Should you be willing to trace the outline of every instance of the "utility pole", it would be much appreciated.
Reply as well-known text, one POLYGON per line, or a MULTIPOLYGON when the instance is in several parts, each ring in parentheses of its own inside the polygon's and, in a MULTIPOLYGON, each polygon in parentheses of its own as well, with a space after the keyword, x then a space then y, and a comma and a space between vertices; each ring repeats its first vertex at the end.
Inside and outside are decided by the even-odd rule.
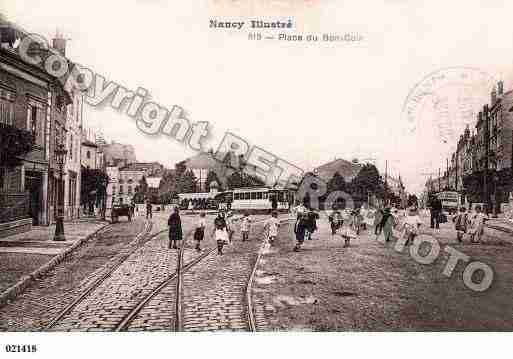
POLYGON ((457 146, 455 154, 456 154, 455 157, 455 191, 458 192, 458 170, 459 152, 459 144, 458 142, 457 146))
POLYGON ((447 157, 446 159, 446 171, 447 183, 446 187, 448 188, 450 187, 450 183, 449 166, 449 162, 447 157))
POLYGON ((488 190, 488 178, 489 156, 489 120, 488 105, 484 105, 483 109, 484 129, 485 156, 485 166, 483 176, 484 174, 483 183, 484 199, 484 203, 486 206, 486 214, 489 210, 489 202, 490 202, 488 190))
POLYGON ((441 176, 441 170, 439 167, 438 172, 438 185, 439 189, 438 187, 439 192, 441 192, 441 184, 440 180, 441 176))
POLYGON ((384 197, 385 203, 385 207, 387 204, 387 181, 388 173, 387 175, 388 169, 388 160, 386 160, 385 165, 385 193, 384 197))

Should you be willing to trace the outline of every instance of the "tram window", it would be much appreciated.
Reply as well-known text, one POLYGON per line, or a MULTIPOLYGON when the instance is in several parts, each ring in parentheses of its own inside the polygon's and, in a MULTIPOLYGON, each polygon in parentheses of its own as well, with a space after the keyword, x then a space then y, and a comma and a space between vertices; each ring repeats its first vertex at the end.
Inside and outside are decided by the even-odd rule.
POLYGON ((244 198, 245 200, 249 200, 250 198, 250 193, 248 192, 249 193, 244 193, 244 198))
POLYGON ((265 199, 263 200, 268 199, 268 194, 269 193, 265 192, 263 193, 263 197, 261 198, 265 199))
POLYGON ((240 194, 238 193, 234 193, 234 200, 239 200, 240 198, 240 194))
POLYGON ((256 195, 257 195, 256 199, 261 200, 263 195, 263 193, 261 192, 257 192, 256 195))
POLYGON ((252 192, 250 193, 251 197, 251 200, 255 200, 257 196, 256 197, 257 193, 256 192, 252 192))
POLYGON ((282 192, 278 192, 278 200, 279 202, 283 202, 284 200, 284 193, 282 192))

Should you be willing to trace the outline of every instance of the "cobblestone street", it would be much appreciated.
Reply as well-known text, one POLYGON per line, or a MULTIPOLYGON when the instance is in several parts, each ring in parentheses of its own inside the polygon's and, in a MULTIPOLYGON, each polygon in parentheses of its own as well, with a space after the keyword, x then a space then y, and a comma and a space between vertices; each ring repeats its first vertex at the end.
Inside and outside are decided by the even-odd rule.
POLYGON ((58 312, 69 304, 87 287, 111 268, 116 262, 116 258, 120 258, 138 244, 137 240, 141 238, 147 225, 145 221, 141 219, 128 223, 120 223, 106 227, 68 256, 64 261, 40 278, 10 303, 0 308, 0 329, 12 331, 33 331, 42 330, 58 312))
MULTIPOLYGON (((176 274, 179 251, 168 248, 167 225, 167 214, 159 213, 154 216, 152 228, 140 216, 136 221, 111 225, 76 250, 68 258, 31 286, 11 303, 0 309, 0 326, 3 330, 98 331, 168 331, 176 329, 176 285, 178 278, 176 274), (100 262, 95 255, 102 255, 100 262), (144 236, 153 238, 145 241, 144 236)), ((183 259, 184 272, 180 278, 182 282, 181 297, 181 321, 180 330, 189 331, 214 330, 248 330, 248 318, 246 296, 246 289, 263 237, 263 216, 255 216, 249 242, 242 242, 238 229, 234 235, 233 243, 226 247, 224 256, 217 256, 216 244, 211 235, 213 217, 207 216, 207 230, 201 253, 196 252, 191 236, 197 216, 183 215, 182 220, 184 234, 187 238, 183 259), (187 266, 195 259, 194 265, 187 266)))
POLYGON ((424 265, 416 262, 406 248, 401 254, 394 249, 395 241, 385 244, 378 242, 372 232, 365 231, 345 249, 343 240, 339 235, 332 237, 327 218, 322 218, 318 223, 320 230, 313 235, 314 240, 306 241, 300 252, 293 252, 294 240, 291 226, 282 228, 276 246, 267 250, 258 267, 253 293, 258 331, 281 330, 345 331, 350 330, 388 331, 395 330, 512 330, 511 315, 503 315, 513 311, 512 296, 512 259, 511 234, 485 229, 484 244, 457 243, 452 223, 442 224, 439 233, 423 226, 422 233, 433 233, 442 248, 439 258, 431 265, 424 265), (488 290, 483 292, 474 292, 465 286, 462 278, 465 265, 460 262, 449 278, 442 274, 449 256, 442 249, 448 245, 476 260, 489 264, 495 272, 494 282, 488 290))

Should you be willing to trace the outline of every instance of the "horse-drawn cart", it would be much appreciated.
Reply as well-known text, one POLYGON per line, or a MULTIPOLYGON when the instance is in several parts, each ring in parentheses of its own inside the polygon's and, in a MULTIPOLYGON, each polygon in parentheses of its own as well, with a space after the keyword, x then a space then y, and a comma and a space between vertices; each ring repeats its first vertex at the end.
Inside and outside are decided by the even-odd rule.
POLYGON ((120 220, 119 219, 120 216, 124 216, 128 217, 128 219, 129 223, 132 219, 132 211, 130 206, 126 204, 117 204, 112 207, 111 215, 111 219, 112 223, 116 223, 120 220))

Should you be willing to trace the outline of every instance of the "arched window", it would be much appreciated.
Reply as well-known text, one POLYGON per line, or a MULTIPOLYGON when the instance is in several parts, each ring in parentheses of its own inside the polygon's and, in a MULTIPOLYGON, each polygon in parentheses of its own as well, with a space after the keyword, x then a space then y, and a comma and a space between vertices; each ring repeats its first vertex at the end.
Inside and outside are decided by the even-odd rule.
POLYGON ((87 159, 90 159, 91 158, 91 154, 89 150, 88 150, 86 154, 87 159))

